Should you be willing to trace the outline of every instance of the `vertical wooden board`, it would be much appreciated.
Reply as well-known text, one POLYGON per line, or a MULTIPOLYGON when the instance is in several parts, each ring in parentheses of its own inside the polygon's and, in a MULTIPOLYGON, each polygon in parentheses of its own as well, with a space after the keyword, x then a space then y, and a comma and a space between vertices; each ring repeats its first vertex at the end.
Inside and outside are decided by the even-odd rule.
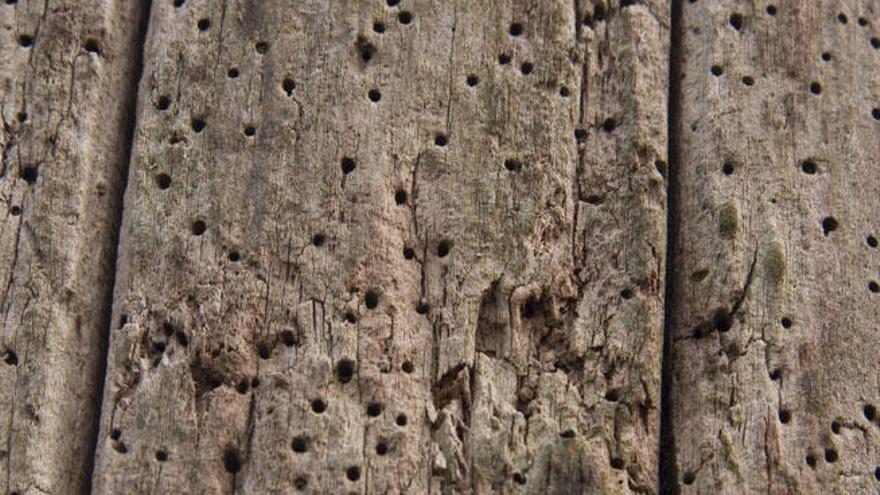
POLYGON ((0 4, 0 111, 2 115, 0 185, 0 275, 2 322, 0 330, 0 488, 5 493, 81 493, 88 489, 102 382, 117 236, 134 98, 141 7, 132 1, 43 1, 20 0, 0 4))
POLYGON ((294 493, 458 493, 462 492, 601 493, 656 492, 660 349, 665 228, 665 170, 668 9, 662 2, 587 5, 569 1, 193 1, 159 0, 153 5, 120 247, 105 395, 93 486, 96 493, 294 493))
POLYGON ((876 493, 880 452, 876 406, 880 403, 877 364, 880 258, 877 247, 880 177, 877 167, 880 156, 880 17, 877 3, 863 0, 802 2, 696 1, 682 2, 681 61, 680 119, 675 127, 676 184, 671 229, 677 233, 671 257, 674 293, 670 300, 673 335, 671 410, 676 472, 674 485, 684 493, 876 493))

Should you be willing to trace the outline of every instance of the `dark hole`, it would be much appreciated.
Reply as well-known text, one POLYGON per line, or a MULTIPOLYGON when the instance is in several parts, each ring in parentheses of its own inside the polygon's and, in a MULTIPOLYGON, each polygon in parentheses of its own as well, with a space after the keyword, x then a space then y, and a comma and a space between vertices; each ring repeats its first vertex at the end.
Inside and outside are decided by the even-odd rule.
POLYGON ((201 133, 204 129, 206 124, 204 120, 200 118, 196 118, 192 120, 191 124, 192 128, 196 133, 201 133))
POLYGON ((207 31, 210 27, 211 22, 207 19, 200 19, 197 24, 199 30, 202 31, 207 31))
POLYGON ((336 374, 337 378, 340 383, 348 383, 352 380, 355 369, 355 364, 353 360, 347 359, 342 359, 337 363, 336 370, 336 374))
POLYGON ((822 220, 822 225, 823 233, 827 236, 830 232, 835 231, 838 227, 838 222, 832 217, 827 217, 822 220))
POLYGON ((466 81, 467 85, 471 87, 472 87, 476 86, 479 82, 479 77, 473 74, 471 74, 467 76, 466 81))
POLYGON ((813 161, 807 160, 801 163, 801 167, 802 171, 807 174, 811 175, 817 173, 817 165, 813 161))
POLYGON ((405 259, 410 260, 414 258, 415 256, 415 252, 412 248, 408 247, 405 247, 403 251, 403 255, 405 259))
POLYGON ((120 439, 122 433, 120 429, 116 428, 115 428, 111 430, 110 438, 115 441, 120 439))
POLYGON ((246 126, 243 131, 245 136, 250 137, 254 136, 255 134, 255 127, 251 126, 246 126))
POLYGON ((169 175, 162 173, 157 174, 155 179, 157 185, 160 189, 164 190, 169 188, 171 184, 171 178, 169 175))
POLYGON ((293 438, 291 446, 293 451, 297 453, 304 453, 308 451, 308 444, 309 442, 307 437, 303 436, 297 436, 293 438))
POLYGON ((367 409, 366 409, 368 416, 374 417, 379 416, 382 412, 383 408, 382 404, 376 402, 372 402, 368 404, 367 409))
POLYGON ((234 250, 229 252, 228 257, 229 261, 233 262, 237 262, 240 261, 241 257, 240 253, 237 251, 235 251, 234 250))
POLYGON ((847 16, 845 14, 841 13, 837 16, 838 21, 842 24, 847 24, 848 20, 847 16))
POLYGON ((7 365, 14 366, 18 364, 18 359, 17 355, 14 351, 10 350, 7 350, 6 355, 4 360, 7 365))
POLYGON ((185 333, 181 332, 183 331, 177 331, 175 335, 176 339, 180 345, 186 347, 188 344, 188 338, 185 333))
POLYGON ((781 371, 780 369, 776 369, 771 372, 769 376, 771 380, 775 381, 780 379, 781 377, 781 371))
POLYGON ((356 165, 354 159, 347 157, 343 157, 340 163, 343 173, 347 174, 353 171, 356 165))
POLYGON ((10 215, 15 216, 17 216, 21 214, 21 209, 18 205, 14 205, 10 207, 9 211, 10 215))
POLYGON ((446 146, 448 143, 448 139, 445 135, 441 134, 439 134, 435 136, 435 145, 441 147, 446 146))
POLYGON ((17 113, 16 117, 18 121, 22 123, 26 121, 28 117, 28 116, 27 112, 22 111, 17 113))
POLYGON ((155 352, 159 353, 159 354, 163 353, 166 349, 166 344, 163 342, 155 342, 153 347, 154 347, 155 352))
POLYGON ((777 12, 777 8, 773 5, 769 5, 766 10, 769 15, 774 16, 775 16, 777 12))
POLYGON ((169 97, 163 95, 159 97, 156 104, 156 108, 163 111, 168 109, 170 106, 171 101, 169 97))
POLYGON ((605 394, 605 399, 611 402, 615 402, 619 399, 619 395, 617 390, 613 389, 609 389, 605 394))
POLYGON ((268 53, 269 49, 269 44, 266 42, 259 42, 255 44, 255 46, 256 51, 260 54, 264 54, 268 53))
POLYGON ((564 86, 562 87, 561 87, 559 92, 560 96, 564 97, 568 97, 570 94, 570 89, 564 86))
POLYGON ((387 2, 386 2, 389 7, 393 7, 397 6, 400 2, 400 0, 387 0, 387 2))
POLYGON ((401 367, 404 372, 409 374, 414 372, 415 368, 412 362, 408 361, 404 361, 406 362, 403 362, 401 367))
POLYGON ((610 133, 614 131, 617 125, 615 120, 612 118, 608 118, 603 122, 602 126, 604 131, 610 133))
POLYGON ((376 453, 381 456, 383 456, 387 454, 388 450, 388 445, 384 441, 380 441, 376 446, 376 453))
POLYGON ((311 403, 311 408, 313 412, 319 414, 323 413, 326 409, 327 405, 323 400, 319 398, 320 399, 314 399, 311 403))
POLYGON ((18 0, 7 0, 4 2, 8 5, 13 5, 17 4, 18 0))
POLYGON ((155 454, 156 460, 160 462, 164 462, 168 460, 168 456, 166 452, 162 450, 158 450, 155 454))
POLYGON ((236 68, 230 68, 228 71, 227 76, 232 79, 238 78, 239 76, 239 70, 236 68))
POLYGON ((185 1, 186 0, 174 0, 174 3, 173 3, 175 7, 180 7, 184 5, 185 1))
POLYGON ((874 473, 875 479, 880 480, 880 467, 876 467, 874 473))
POLYGON ((20 46, 25 47, 31 47, 33 44, 33 38, 29 35, 21 35, 19 38, 19 42, 20 46))
POLYGON ((571 429, 570 429, 565 430, 560 432, 560 437, 565 438, 574 438, 575 436, 575 431, 571 429))
POLYGON ((357 316, 352 312, 347 312, 345 315, 345 319, 348 323, 353 324, 357 322, 357 316))
POLYGON ((742 83, 747 86, 753 86, 755 82, 753 78, 750 76, 746 76, 742 78, 742 83))
POLYGON ((841 429, 841 424, 837 421, 833 421, 831 424, 831 429, 834 434, 839 434, 841 429))
POLYGON ((360 477, 360 468, 357 466, 351 466, 346 469, 346 474, 347 478, 351 481, 358 481, 360 477))
POLYGON ((121 454, 126 454, 128 451, 127 447, 124 442, 119 441, 119 442, 114 443, 113 446, 114 450, 121 454))
POLYGON ((878 285, 878 283, 874 281, 870 281, 868 285, 869 290, 873 293, 875 293, 880 292, 880 285, 878 285))
POLYGON ((600 196, 596 195, 590 195, 586 197, 584 201, 589 204, 593 205, 597 205, 602 203, 602 199, 600 196))
POLYGON ((91 39, 87 39, 84 45, 85 51, 92 53, 100 53, 100 48, 99 44, 97 40, 91 39))
POLYGON ((412 21, 412 14, 407 11, 403 11, 398 14, 398 20, 401 24, 406 25, 411 23, 412 21))
POLYGON ((282 87, 283 91, 288 95, 286 96, 291 96, 295 88, 295 83, 292 79, 288 78, 285 78, 282 82, 282 87))
POLYGON ((723 73, 723 68, 719 65, 713 65, 710 70, 713 75, 717 77, 717 76, 721 76, 723 73))
POLYGON ((830 61, 832 59, 832 55, 830 53, 826 52, 825 52, 821 54, 821 56, 822 60, 828 62, 826 61, 830 61))
POLYGON ((385 27, 384 23, 380 22, 376 21, 378 22, 374 22, 373 27, 373 31, 380 34, 385 32, 385 27))
POLYGON ((784 409, 780 409, 778 414, 780 419, 781 423, 786 424, 790 422, 792 416, 790 411, 784 409))
POLYGON ((271 356, 271 349, 268 343, 264 342, 260 342, 257 347, 259 357, 262 359, 269 359, 271 356))
POLYGON ((505 168, 509 171, 516 172, 521 170, 521 164, 519 161, 512 159, 506 159, 504 163, 505 168))
POLYGON ((867 236, 866 241, 867 245, 873 248, 875 248, 878 246, 878 242, 876 238, 872 235, 868 235, 870 236, 867 236))
POLYGON ((430 309, 430 306, 426 303, 421 303, 417 304, 416 308, 416 312, 419 314, 423 314, 423 315, 428 313, 430 309))
POLYGON ((600 4, 601 5, 597 5, 594 9, 594 17, 595 21, 600 22, 604 20, 605 18, 605 10, 604 6, 600 4))
POLYGON ((866 26, 868 23, 867 19, 863 18, 864 17, 859 17, 858 20, 858 24, 861 26, 866 26))
POLYGON ((36 166, 23 166, 20 170, 20 177, 30 184, 34 184, 38 177, 38 170, 36 166))
POLYGON ((379 102, 381 99, 381 94, 378 90, 374 89, 370 89, 368 93, 368 98, 373 102, 379 102))
POLYGON ((297 477, 294 483, 295 489, 299 491, 303 491, 307 488, 309 481, 308 483, 308 478, 304 476, 300 476, 298 477, 297 477))
POLYGON ((732 175, 734 171, 734 167, 733 164, 728 162, 723 165, 722 170, 725 175, 732 175))
POLYGON ((587 137, 587 132, 583 129, 575 129, 574 134, 575 137, 577 141, 582 141, 586 139, 587 137))
POLYGON ((816 464, 816 460, 814 456, 810 454, 809 454, 805 457, 805 461, 810 468, 815 468, 816 464))
POLYGON ((627 288, 628 289, 623 289, 620 293, 621 297, 626 300, 633 298, 633 294, 632 290, 627 288))
POLYGON ((197 236, 200 236, 204 234, 206 230, 206 225, 204 221, 200 220, 195 220, 192 225, 192 233, 197 236))
POLYGON ((533 64, 530 62, 524 62, 521 66, 521 73, 525 75, 528 75, 532 73, 534 68, 533 64))
POLYGON ((620 470, 624 468, 624 462, 622 458, 618 457, 612 457, 610 460, 610 466, 614 469, 620 470))
POLYGON ((325 242, 325 235, 320 233, 318 233, 313 236, 312 240, 312 244, 317 247, 318 247, 322 246, 325 242))
POLYGON ((870 42, 873 48, 877 49, 880 48, 880 38, 874 37, 872 38, 871 38, 870 42))
POLYGON ((719 310, 715 312, 714 319, 713 319, 716 329, 720 332, 725 332, 731 329, 732 323, 732 319, 731 315, 727 311, 719 309, 719 310))
POLYGON ((437 255, 442 258, 448 255, 450 251, 451 247, 450 243, 444 240, 438 243, 437 250, 437 255))
POLYGON ((261 382, 259 378, 258 377, 254 377, 251 381, 251 387, 253 388, 257 388, 259 387, 261 382))
POLYGON ((876 120, 880 120, 880 108, 874 108, 871 113, 873 118, 876 120))
POLYGON ((509 32, 511 36, 518 36, 522 35, 523 31, 523 26, 519 23, 512 23, 509 28, 509 32))
POLYGON ((826 448, 828 449, 825 449, 824 455, 826 462, 832 463, 837 461, 839 457, 838 453, 835 449, 831 448, 826 448))
POLYGON ((791 327, 792 325, 792 321, 787 317, 783 317, 781 320, 781 325, 785 328, 787 329, 791 327))
POLYGON ((811 93, 818 95, 822 93, 822 89, 821 85, 818 82, 814 82, 810 84, 810 89, 811 93))
POLYGON ((395 420, 395 421, 397 425, 402 427, 407 425, 408 421, 408 419, 406 415, 401 413, 402 414, 398 414, 395 420))
POLYGON ((379 302, 379 295, 377 291, 371 289, 366 292, 365 297, 365 304, 368 309, 373 309, 377 307, 379 302))
POLYGON ((236 389, 238 393, 242 394, 242 395, 247 393, 249 389, 249 380, 245 379, 243 379, 237 384, 236 389))
POLYGON ((173 335, 175 330, 174 325, 167 321, 163 323, 163 333, 167 336, 169 337, 173 335))
POLYGON ((401 205, 406 203, 407 199, 407 195, 406 191, 402 189, 398 189, 395 193, 394 197, 395 201, 396 204, 401 205))
POLYGON ((297 343, 297 339, 295 333, 291 330, 285 330, 280 333, 281 339, 285 346, 290 347, 294 347, 297 343))
POLYGON ((688 471, 683 474, 682 480, 684 484, 689 485, 693 484, 695 480, 695 477, 694 473, 688 471))
POLYGON ((526 484, 527 480, 526 476, 519 472, 517 472, 513 474, 513 481, 521 485, 526 484))
POLYGON ((730 24, 734 29, 739 30, 742 28, 743 18, 742 14, 738 13, 733 13, 729 19, 730 24))
POLYGON ((506 54, 500 54, 498 57, 498 61, 500 65, 505 65, 510 63, 511 59, 510 55, 506 54))
POLYGON ((240 471, 242 464, 241 460, 240 455, 236 449, 229 446, 223 453, 223 462, 225 470, 229 473, 234 474, 240 471))

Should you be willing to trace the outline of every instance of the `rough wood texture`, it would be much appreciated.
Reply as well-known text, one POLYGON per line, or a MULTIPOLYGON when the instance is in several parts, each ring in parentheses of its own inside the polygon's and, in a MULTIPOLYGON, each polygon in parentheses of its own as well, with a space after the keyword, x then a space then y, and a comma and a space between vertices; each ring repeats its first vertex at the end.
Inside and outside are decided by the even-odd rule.
POLYGON ((854 494, 877 493, 880 458, 878 422, 877 326, 880 254, 877 249, 880 176, 876 171, 880 155, 879 4, 866 0, 769 3, 701 0, 684 3, 682 13, 680 119, 675 129, 677 193, 673 198, 675 248, 671 250, 673 296, 670 301, 673 334, 671 427, 674 431, 676 482, 682 493, 757 493, 854 494))
POLYGON ((0 489, 4 493, 74 493, 87 491, 102 381, 117 234, 125 172, 128 162, 129 109, 133 108, 137 41, 140 7, 129 1, 74 0, 47 2, 6 0, 0 7, 0 112, 2 116, 0 186, 1 220, 0 231, 0 313, 0 489))
POLYGON ((665 165, 669 14, 664 1, 625 5, 564 1, 324 1, 162 1, 153 2, 119 255, 105 396, 93 486, 95 493, 489 493, 656 493, 665 223, 665 165))

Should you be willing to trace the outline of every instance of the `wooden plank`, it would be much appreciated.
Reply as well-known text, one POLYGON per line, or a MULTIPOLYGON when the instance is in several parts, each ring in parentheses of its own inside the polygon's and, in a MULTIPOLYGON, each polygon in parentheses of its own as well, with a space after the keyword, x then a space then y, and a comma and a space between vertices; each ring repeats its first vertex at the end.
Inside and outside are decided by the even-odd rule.
POLYGON ((670 249, 674 294, 670 301, 673 335, 671 409, 677 485, 683 493, 876 493, 879 455, 876 408, 879 403, 877 374, 878 260, 877 237, 880 233, 877 162, 880 157, 880 68, 877 3, 860 1, 772 2, 697 1, 682 2, 680 118, 675 127, 677 192, 672 201, 675 247, 670 249))
POLYGON ((196 1, 155 2, 145 52, 145 71, 121 237, 107 378, 93 489, 97 493, 292 493, 451 493, 455 492, 656 493, 664 246, 668 7, 661 1, 609 7, 569 1, 196 1))
POLYGON ((0 113, 2 117, 0 183, 0 313, 0 490, 4 493, 83 493, 88 489, 101 392, 117 236, 128 155, 142 8, 137 2, 121 0, 66 0, 56 1, 6 0, 0 7, 0 113))

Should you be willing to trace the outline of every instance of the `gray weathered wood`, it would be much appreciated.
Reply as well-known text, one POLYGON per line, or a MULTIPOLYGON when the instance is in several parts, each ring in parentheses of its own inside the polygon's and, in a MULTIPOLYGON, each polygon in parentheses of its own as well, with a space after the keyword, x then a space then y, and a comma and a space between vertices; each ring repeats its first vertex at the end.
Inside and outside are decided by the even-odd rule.
POLYGON ((877 493, 880 459, 878 365, 878 237, 880 132, 880 53, 878 3, 870 1, 748 2, 697 0, 682 5, 680 118, 675 129, 677 193, 672 199, 676 237, 670 258, 673 268, 670 323, 673 330, 671 410, 677 484, 682 493, 758 493, 851 494, 877 493))
POLYGON ((0 489, 5 494, 86 493, 101 391, 103 368, 124 172, 128 163, 129 111, 133 106, 141 6, 130 0, 67 0, 57 1, 7 0, 0 4, 0 100, 2 165, 0 169, 0 311, 0 489))
POLYGON ((587 2, 541 1, 367 1, 186 1, 179 7, 165 0, 153 3, 121 239, 107 377, 93 488, 96 493, 347 493, 489 493, 656 493, 665 238, 665 164, 669 13, 664 1, 594 7, 587 2))

